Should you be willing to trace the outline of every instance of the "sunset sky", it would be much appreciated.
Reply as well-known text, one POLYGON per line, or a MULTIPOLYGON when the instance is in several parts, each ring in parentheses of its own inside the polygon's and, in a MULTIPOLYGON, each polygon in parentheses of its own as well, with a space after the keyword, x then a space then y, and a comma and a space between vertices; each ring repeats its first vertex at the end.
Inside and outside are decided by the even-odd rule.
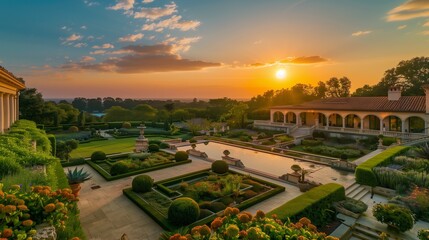
POLYGON ((399 61, 429 54, 429 0, 232 0, 177 0, 173 1, 157 0, 42 0, 2 0, 0 10, 0 64, 19 77, 23 77, 28 87, 36 87, 47 98, 102 97, 106 96, 136 98, 211 98, 218 97, 249 98, 270 89, 288 88, 298 83, 315 84, 319 81, 325 81, 334 76, 351 78, 353 90, 364 85, 377 83, 387 69, 396 66, 399 61), (280 68, 286 70, 286 78, 276 79, 276 73, 280 68))

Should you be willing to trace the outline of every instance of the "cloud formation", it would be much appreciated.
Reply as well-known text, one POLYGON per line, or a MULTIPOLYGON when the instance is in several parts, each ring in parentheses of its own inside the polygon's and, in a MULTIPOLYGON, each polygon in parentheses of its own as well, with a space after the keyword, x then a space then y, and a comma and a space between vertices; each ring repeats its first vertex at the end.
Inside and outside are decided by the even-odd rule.
POLYGON ((114 6, 108 7, 108 9, 115 10, 125 10, 127 11, 133 9, 135 1, 136 0, 118 0, 116 4, 114 6))
POLYGON ((123 47, 122 50, 128 54, 118 57, 112 57, 98 63, 86 62, 81 61, 76 63, 70 62, 60 67, 65 70, 88 70, 108 72, 127 73, 141 73, 160 72, 183 71, 192 71, 199 70, 210 67, 217 67, 222 65, 219 63, 208 62, 197 60, 184 59, 173 52, 173 46, 165 44, 159 44, 155 45, 146 46, 140 45, 131 45, 123 47))
POLYGON ((268 67, 277 65, 292 64, 300 65, 309 64, 314 64, 323 63, 328 61, 329 60, 320 56, 302 56, 300 57, 289 57, 285 59, 281 60, 278 60, 274 62, 270 62, 266 63, 258 62, 247 65, 244 66, 247 67, 251 67, 255 68, 268 67))
POLYGON ((366 31, 360 31, 352 33, 352 36, 357 37, 367 35, 371 33, 373 31, 368 31, 368 30, 366 31))
POLYGON ((144 36, 144 34, 140 33, 136 34, 130 34, 123 37, 121 37, 117 40, 120 42, 136 42, 138 40, 142 39, 144 36))
POLYGON ((404 29, 408 26, 406 25, 400 25, 402 26, 398 26, 397 29, 400 30, 404 29))
POLYGON ((109 43, 107 43, 100 45, 101 46, 96 45, 91 48, 95 49, 109 49, 114 48, 114 45, 113 45, 109 43))
POLYGON ((64 43, 76 41, 82 39, 82 36, 77 34, 73 34, 71 35, 64 40, 64 43))
POLYGON ((195 29, 201 24, 199 21, 192 20, 186 21, 181 21, 182 16, 175 15, 167 19, 161 21, 157 23, 148 23, 143 25, 142 30, 150 30, 161 31, 165 28, 172 29, 178 29, 182 31, 196 30, 195 29))
POLYGON ((177 12, 177 6, 173 1, 172 3, 165 5, 164 8, 159 7, 149 8, 141 8, 140 11, 136 11, 134 15, 134 18, 145 18, 151 20, 155 20, 162 17, 171 15, 176 12, 177 12))
POLYGON ((396 7, 388 12, 386 17, 387 21, 401 21, 424 17, 429 17, 429 1, 427 0, 409 0, 396 7))

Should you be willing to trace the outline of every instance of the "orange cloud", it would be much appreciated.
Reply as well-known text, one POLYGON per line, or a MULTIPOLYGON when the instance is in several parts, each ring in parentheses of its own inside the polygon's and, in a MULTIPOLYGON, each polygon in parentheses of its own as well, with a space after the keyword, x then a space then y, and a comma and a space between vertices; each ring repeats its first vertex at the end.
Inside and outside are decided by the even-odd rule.
POLYGON ((409 0, 404 3, 396 7, 387 13, 387 21, 400 21, 414 19, 414 18, 429 17, 429 1, 427 0, 409 0))

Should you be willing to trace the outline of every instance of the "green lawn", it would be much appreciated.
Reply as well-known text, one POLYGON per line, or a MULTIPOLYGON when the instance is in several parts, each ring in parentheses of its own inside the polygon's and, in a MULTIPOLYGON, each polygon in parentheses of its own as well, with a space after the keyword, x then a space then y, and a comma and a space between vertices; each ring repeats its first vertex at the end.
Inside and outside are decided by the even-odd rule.
MULTIPOLYGON (((125 152, 133 152, 135 145, 135 137, 130 138, 114 139, 103 141, 96 141, 88 143, 79 144, 79 146, 76 150, 72 151, 71 156, 73 158, 86 157, 90 157, 94 151, 102 151, 108 154, 118 153, 125 152)), ((149 137, 149 140, 164 140, 169 138, 161 137, 149 137)))

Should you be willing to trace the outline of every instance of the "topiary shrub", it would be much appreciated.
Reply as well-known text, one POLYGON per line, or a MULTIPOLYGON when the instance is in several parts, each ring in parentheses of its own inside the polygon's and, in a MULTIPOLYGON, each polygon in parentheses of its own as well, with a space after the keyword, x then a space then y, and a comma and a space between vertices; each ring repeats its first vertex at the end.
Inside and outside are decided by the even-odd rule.
POLYGON ((191 143, 197 143, 197 140, 193 138, 188 141, 191 143))
POLYGON ((92 153, 91 156, 91 160, 94 161, 105 160, 106 158, 106 154, 102 151, 96 151, 92 153))
POLYGON ((131 128, 131 126, 132 126, 130 122, 123 122, 122 124, 122 128, 128 128, 126 129, 131 128))
POLYGON ((157 144, 150 144, 148 147, 148 151, 151 152, 157 152, 161 149, 160 148, 157 144))
POLYGON ((123 174, 128 172, 129 170, 129 168, 127 164, 121 161, 112 165, 111 169, 110 170, 110 175, 113 176, 123 174))
POLYGON ((189 156, 188 153, 187 153, 184 151, 178 151, 177 153, 176 151, 175 157, 174 157, 177 162, 185 161, 188 160, 189 156))
POLYGON ((162 142, 159 144, 159 147, 162 149, 166 149, 170 147, 168 143, 162 142))
POLYGON ((80 129, 76 126, 73 126, 69 127, 68 131, 69 129, 69 132, 78 132, 79 130, 80 129))
POLYGON ((369 206, 362 201, 350 198, 346 198, 346 200, 340 202, 340 205, 346 209, 354 213, 360 214, 366 211, 368 207, 369 206))
POLYGON ((203 219, 212 215, 213 214, 210 210, 206 209, 201 209, 200 211, 200 215, 198 219, 203 219))
POLYGON ((132 182, 132 190, 135 192, 142 193, 150 191, 153 185, 153 181, 154 181, 150 176, 146 175, 140 175, 136 177, 135 177, 132 182))
POLYGON ((217 160, 212 163, 211 168, 214 173, 221 174, 227 173, 229 169, 229 166, 225 161, 221 160, 217 160))
POLYGON ((378 204, 374 205, 373 210, 373 214, 376 219, 380 222, 387 224, 387 225, 396 229, 402 232, 412 229, 415 222, 411 212, 408 208, 394 204, 389 203, 387 204, 378 204))
POLYGON ((159 140, 149 140, 149 145, 155 144, 156 145, 160 145, 162 142, 159 140))
POLYGON ((227 206, 221 202, 214 202, 212 203, 211 203, 208 209, 215 213, 220 212, 218 211, 223 211, 227 206))
POLYGON ((172 222, 173 224, 178 225, 184 226, 194 222, 199 219, 200 213, 200 209, 198 205, 194 200, 190 198, 182 197, 183 198, 178 198, 173 201, 168 209, 168 220, 172 222))

